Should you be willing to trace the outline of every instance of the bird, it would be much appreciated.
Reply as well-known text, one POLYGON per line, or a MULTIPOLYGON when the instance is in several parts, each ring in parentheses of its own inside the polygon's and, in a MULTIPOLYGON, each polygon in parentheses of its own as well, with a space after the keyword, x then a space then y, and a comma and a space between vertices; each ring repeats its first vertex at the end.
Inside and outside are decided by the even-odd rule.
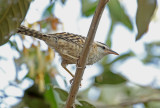
MULTIPOLYGON (((66 66, 69 64, 77 64, 77 60, 78 61, 82 51, 83 47, 85 43, 86 37, 79 35, 71 33, 64 32, 60 33, 50 34, 46 34, 24 26, 22 25, 18 28, 17 29, 17 33, 24 35, 27 35, 32 37, 37 38, 44 41, 48 46, 52 48, 57 52, 58 52, 62 59, 61 65, 74 79, 74 75, 68 70, 66 66)), ((88 58, 87 57, 86 65, 91 65, 97 62, 103 58, 105 56, 109 54, 119 55, 118 53, 109 48, 106 44, 96 41, 94 41, 91 46, 91 47, 88 58)))

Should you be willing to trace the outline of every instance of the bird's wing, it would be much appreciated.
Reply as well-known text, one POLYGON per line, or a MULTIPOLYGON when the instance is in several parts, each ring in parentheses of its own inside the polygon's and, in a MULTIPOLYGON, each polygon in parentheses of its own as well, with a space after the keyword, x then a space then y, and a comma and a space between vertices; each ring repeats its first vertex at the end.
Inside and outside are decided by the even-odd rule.
POLYGON ((51 35, 58 37, 56 38, 62 39, 67 41, 72 42, 82 47, 83 47, 83 46, 85 42, 86 37, 84 37, 80 35, 69 33, 64 32, 62 33, 57 33, 53 35, 54 34, 48 34, 51 35))

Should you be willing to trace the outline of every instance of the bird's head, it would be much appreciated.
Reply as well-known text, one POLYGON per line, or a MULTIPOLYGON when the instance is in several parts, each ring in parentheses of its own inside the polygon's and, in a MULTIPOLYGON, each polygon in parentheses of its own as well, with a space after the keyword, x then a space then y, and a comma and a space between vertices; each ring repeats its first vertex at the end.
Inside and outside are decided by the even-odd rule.
POLYGON ((118 55, 120 55, 118 53, 112 50, 106 45, 100 42, 96 42, 97 46, 97 49, 100 54, 105 55, 111 54, 118 55))

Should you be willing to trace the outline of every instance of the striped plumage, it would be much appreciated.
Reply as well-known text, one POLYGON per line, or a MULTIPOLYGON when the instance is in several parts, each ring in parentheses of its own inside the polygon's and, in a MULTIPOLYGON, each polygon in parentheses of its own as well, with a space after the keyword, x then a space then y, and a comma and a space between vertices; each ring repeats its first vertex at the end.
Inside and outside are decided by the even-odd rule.
MULTIPOLYGON (((45 43, 56 50, 56 52, 58 52, 62 58, 62 67, 73 76, 70 72, 66 67, 67 64, 76 64, 78 60, 82 50, 83 46, 85 42, 86 37, 83 37, 83 36, 70 33, 63 32, 63 33, 48 34, 44 34, 38 31, 28 28, 24 26, 20 26, 18 29, 17 33, 34 37, 44 41, 45 43)), ((110 49, 109 48, 108 46, 102 43, 98 42, 93 42, 87 61, 86 65, 91 65, 98 61, 106 55, 109 54, 113 54, 117 55, 119 54, 115 52, 110 49)))

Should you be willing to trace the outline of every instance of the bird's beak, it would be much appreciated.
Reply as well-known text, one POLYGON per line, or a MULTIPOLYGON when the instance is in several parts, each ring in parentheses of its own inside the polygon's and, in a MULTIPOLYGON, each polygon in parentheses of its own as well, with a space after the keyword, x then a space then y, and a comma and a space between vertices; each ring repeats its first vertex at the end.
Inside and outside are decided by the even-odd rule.
POLYGON ((109 54, 120 55, 118 53, 110 49, 105 51, 107 52, 105 53, 109 54))

